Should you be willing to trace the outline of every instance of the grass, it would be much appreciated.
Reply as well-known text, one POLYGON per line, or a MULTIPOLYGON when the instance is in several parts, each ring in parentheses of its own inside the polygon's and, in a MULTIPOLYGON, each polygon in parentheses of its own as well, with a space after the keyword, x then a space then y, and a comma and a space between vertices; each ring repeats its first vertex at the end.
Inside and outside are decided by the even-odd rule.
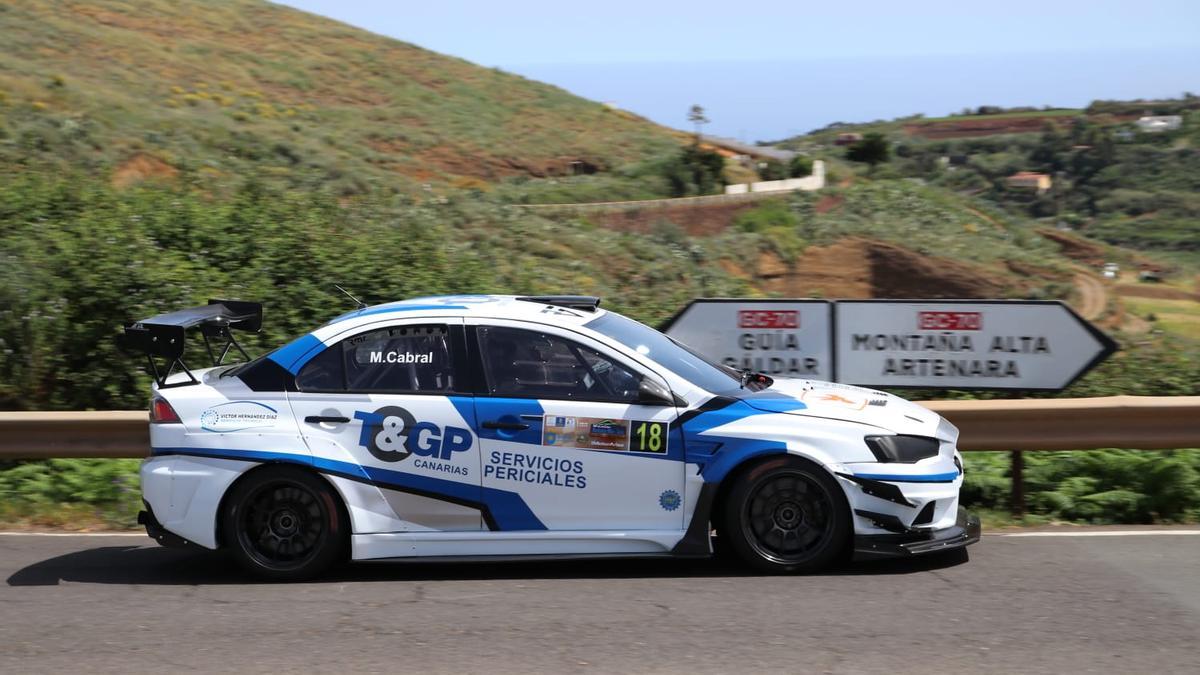
POLYGON ((1188 300, 1158 299, 1135 297, 1123 297, 1122 301, 1128 310, 1143 318, 1154 317, 1153 326, 1182 337, 1195 339, 1200 338, 1200 302, 1188 300))
POLYGON ((115 0, 63 4, 24 0, 0 6, 0 141, 0 160, 32 152, 49 160, 111 173, 137 153, 148 153, 176 167, 209 167, 216 176, 269 171, 295 181, 337 182, 348 192, 362 191, 372 181, 402 191, 419 191, 424 183, 447 188, 491 183, 508 176, 568 172, 568 162, 576 158, 606 169, 660 155, 680 145, 676 132, 545 84, 436 53, 297 10, 257 0, 198 1, 148 0, 133 5, 115 0))
POLYGON ((1072 117, 1081 115, 1086 112, 1081 109, 1067 108, 1069 109, 1059 109, 1017 112, 1010 112, 982 115, 954 115, 930 118, 923 118, 919 121, 928 122, 936 122, 982 120, 1013 119, 1036 117, 1072 117))
POLYGON ((819 193, 796 195, 795 201, 809 205, 801 209, 807 212, 818 199, 839 198, 844 200, 838 207, 821 214, 813 213, 801 227, 802 234, 813 243, 827 243, 849 235, 867 236, 893 242, 921 253, 994 265, 1006 260, 1022 261, 1051 268, 1065 268, 1057 246, 1037 235, 1029 225, 951 191, 906 180, 889 180, 859 181, 847 188, 830 188, 819 193))

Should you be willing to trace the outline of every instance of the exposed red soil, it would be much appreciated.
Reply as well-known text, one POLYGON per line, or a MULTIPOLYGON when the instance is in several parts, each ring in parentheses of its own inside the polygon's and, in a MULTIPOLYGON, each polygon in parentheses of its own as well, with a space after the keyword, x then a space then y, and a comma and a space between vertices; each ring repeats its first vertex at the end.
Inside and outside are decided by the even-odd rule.
POLYGON ((718 234, 727 229, 737 213, 758 207, 762 202, 744 201, 745 202, 663 204, 659 202, 643 208, 631 208, 620 210, 587 212, 585 217, 590 221, 608 228, 626 232, 648 233, 660 222, 665 220, 676 224, 691 236, 710 236, 718 234))
POLYGON ((1005 265, 1008 270, 1017 275, 1030 278, 1036 278, 1044 280, 1063 280, 1065 277, 1059 272, 1051 268, 1047 268, 1019 261, 1006 260, 1005 265))
MULTIPOLYGON (((921 122, 904 125, 905 132, 911 135, 931 139, 946 139, 1020 133, 1033 133, 1040 132, 1047 121, 1067 126, 1074 125, 1074 117, 1058 115, 1035 115, 1025 117, 1009 117, 991 118, 984 116, 977 119, 966 118, 953 120, 921 122)), ((1126 121, 1137 118, 1136 114, 1111 116, 1107 117, 1111 121, 1126 121)))
POLYGON ((844 201, 844 196, 829 194, 823 194, 814 205, 814 209, 817 214, 822 214, 827 213, 841 206, 844 201))
POLYGON ((979 298, 1000 297, 1013 285, 1006 277, 983 266, 925 255, 894 244, 862 238, 848 238, 827 246, 809 247, 798 261, 790 265, 769 252, 760 256, 755 276, 764 291, 794 297, 878 298, 979 298))
POLYGON ((603 169, 605 164, 602 160, 572 156, 525 158, 498 157, 470 147, 443 145, 422 149, 415 149, 409 144, 399 139, 371 138, 366 143, 378 153, 411 157, 414 161, 409 164, 391 164, 393 170, 419 180, 432 180, 440 173, 448 176, 493 181, 515 176, 547 177, 572 175, 578 162, 592 172, 603 169))
POLYGON ((1039 235, 1059 245, 1061 254, 1069 258, 1094 267, 1101 267, 1110 257, 1106 249, 1101 245, 1061 231, 1043 228, 1036 231, 1039 235))
POLYGON ((1132 284, 1118 284, 1115 288, 1116 295, 1124 297, 1138 297, 1156 299, 1200 301, 1200 294, 1188 292, 1182 289, 1168 286, 1143 284, 1136 285, 1132 284))
POLYGON ((115 169, 111 181, 114 187, 123 188, 147 180, 154 179, 169 180, 177 176, 179 170, 160 159, 144 153, 138 153, 123 163, 115 169))

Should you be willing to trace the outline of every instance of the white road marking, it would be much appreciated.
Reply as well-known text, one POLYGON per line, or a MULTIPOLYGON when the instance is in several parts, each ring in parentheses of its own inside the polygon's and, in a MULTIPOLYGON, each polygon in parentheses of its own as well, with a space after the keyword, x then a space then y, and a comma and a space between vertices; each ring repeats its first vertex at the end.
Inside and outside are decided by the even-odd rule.
POLYGON ((1200 530, 1128 530, 1124 531, 1078 531, 1056 532, 1030 532, 1008 533, 994 533, 989 536, 1012 537, 1110 537, 1133 536, 1200 536, 1200 530))
POLYGON ((81 532, 77 533, 71 532, 0 532, 0 536, 43 537, 136 537, 149 538, 145 532, 81 532))

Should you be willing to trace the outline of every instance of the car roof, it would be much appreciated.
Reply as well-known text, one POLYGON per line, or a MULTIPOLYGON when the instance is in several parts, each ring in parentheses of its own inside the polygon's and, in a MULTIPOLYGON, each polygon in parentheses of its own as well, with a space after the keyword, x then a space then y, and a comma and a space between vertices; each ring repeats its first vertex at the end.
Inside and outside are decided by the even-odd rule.
POLYGON ((591 310, 554 304, 552 298, 506 295, 452 295, 419 297, 362 308, 345 313, 331 320, 322 328, 370 317, 377 321, 393 315, 397 318, 404 318, 405 313, 415 316, 434 315, 440 318, 466 316, 536 320, 545 321, 548 316, 554 316, 553 322, 577 325, 585 323, 603 314, 604 310, 597 308, 591 310))

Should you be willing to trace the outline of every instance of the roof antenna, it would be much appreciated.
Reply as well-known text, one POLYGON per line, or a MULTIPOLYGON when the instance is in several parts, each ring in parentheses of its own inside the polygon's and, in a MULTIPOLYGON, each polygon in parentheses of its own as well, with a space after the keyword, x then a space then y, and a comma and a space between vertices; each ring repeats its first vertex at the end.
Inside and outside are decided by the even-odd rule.
POLYGON ((364 309, 369 306, 354 296, 344 288, 337 284, 333 284, 335 288, 339 290, 354 302, 359 309, 364 309))

